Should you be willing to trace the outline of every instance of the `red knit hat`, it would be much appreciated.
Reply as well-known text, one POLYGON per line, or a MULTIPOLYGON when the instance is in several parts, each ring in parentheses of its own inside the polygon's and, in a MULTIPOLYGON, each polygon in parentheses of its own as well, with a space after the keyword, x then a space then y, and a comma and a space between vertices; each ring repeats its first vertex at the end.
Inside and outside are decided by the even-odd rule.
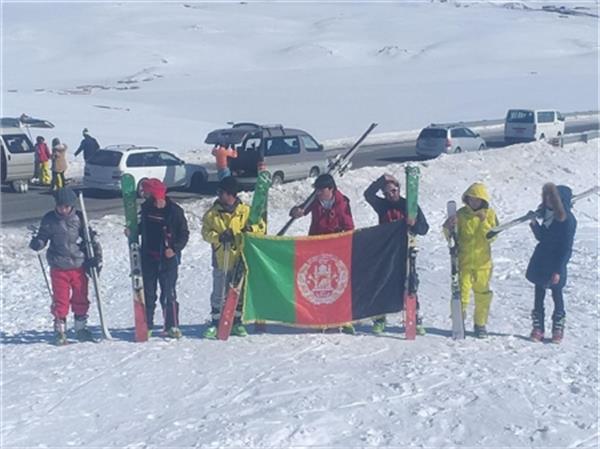
POLYGON ((165 199, 166 195, 166 187, 163 182, 156 178, 150 178, 145 180, 142 186, 143 192, 151 196, 155 199, 165 199))

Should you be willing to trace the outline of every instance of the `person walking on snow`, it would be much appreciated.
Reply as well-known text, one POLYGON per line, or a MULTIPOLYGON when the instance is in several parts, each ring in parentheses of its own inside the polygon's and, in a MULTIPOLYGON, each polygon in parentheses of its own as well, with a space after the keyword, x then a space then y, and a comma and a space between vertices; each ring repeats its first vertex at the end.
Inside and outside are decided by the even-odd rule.
MULTIPOLYGON (((412 220, 407 217, 406 204, 406 199, 400 195, 400 183, 396 178, 388 174, 384 174, 370 185, 364 192, 364 198, 368 202, 378 215, 379 224, 394 222, 401 222, 404 226, 404 231, 401 235, 408 235, 409 231, 418 235, 424 235, 429 231, 429 226, 423 213, 419 206, 416 220, 412 220), (384 194, 383 198, 376 194, 380 191, 384 194)), ((378 335, 385 330, 386 316, 375 317, 373 324, 373 332, 378 335)), ((418 300, 417 301, 417 333, 420 335, 425 335, 425 330, 418 300)))
MULTIPOLYGON (((181 261, 181 254, 187 243, 189 238, 188 224, 183 209, 166 195, 166 185, 156 178, 149 178, 142 183, 142 190, 145 200, 141 206, 139 227, 141 238, 142 273, 143 277, 147 324, 149 336, 152 332, 157 298, 157 282, 160 286, 160 302, 163 315, 164 326, 163 331, 169 338, 181 338, 182 334, 179 325, 179 304, 177 300, 176 287, 178 275, 178 267, 181 261)), ((126 228, 125 235, 129 234, 126 228)))
MULTIPOLYGON (((247 224, 250 213, 250 207, 242 202, 237 196, 239 189, 237 181, 234 177, 229 176, 222 179, 217 190, 218 197, 211 208, 203 215, 202 226, 202 236, 205 241, 211 244, 212 254, 212 266, 213 288, 211 296, 211 323, 202 336, 208 339, 216 339, 221 311, 224 304, 227 286, 232 281, 233 269, 241 256, 242 244, 242 232, 249 232, 259 234, 266 234, 266 225, 263 219, 257 224, 251 226, 247 224)), ((239 302, 234 319, 232 334, 241 337, 246 336, 247 332, 241 321, 241 302, 239 302)))
POLYGON ((35 152, 38 165, 38 172, 40 184, 45 186, 49 186, 51 181, 51 177, 49 164, 52 156, 43 136, 37 136, 36 139, 35 152))
MULTIPOLYGON (((290 212, 290 216, 296 219, 311 213, 311 224, 309 230, 309 235, 324 235, 354 230, 354 224, 349 199, 338 190, 334 178, 329 174, 322 174, 316 178, 313 186, 316 191, 316 196, 313 202, 305 209, 298 206, 293 207, 290 212)), ((355 334, 354 327, 350 322, 341 327, 342 332, 349 334, 355 334)))
POLYGON ((552 316, 552 343, 561 343, 563 336, 566 316, 562 291, 566 283, 567 277, 567 265, 571 255, 577 222, 571 210, 571 204, 572 192, 570 188, 562 185, 558 186, 552 183, 548 183, 543 186, 540 220, 541 225, 535 217, 530 224, 531 229, 538 243, 530 260, 525 277, 535 285, 535 295, 534 308, 531 315, 532 319, 532 326, 531 339, 536 342, 543 341, 545 320, 544 301, 547 289, 551 289, 554 306, 554 312, 552 316))
POLYGON ((232 144, 230 148, 223 144, 219 144, 214 147, 212 151, 212 155, 215 156, 217 171, 218 180, 220 181, 226 177, 231 176, 231 171, 228 164, 228 158, 237 158, 238 156, 237 150, 235 149, 235 145, 232 144))
POLYGON ((493 294, 490 288, 490 282, 492 271, 491 241, 486 238, 486 234, 494 227, 499 224, 495 212, 490 206, 490 197, 483 183, 473 183, 463 195, 462 199, 465 205, 457 211, 457 215, 446 220, 444 224, 444 233, 448 239, 450 229, 456 224, 457 235, 460 292, 463 314, 464 316, 469 305, 471 290, 473 290, 475 302, 474 321, 474 333, 477 338, 487 338, 487 332, 486 326, 493 294))
POLYGON ((82 213, 75 210, 76 195, 69 187, 58 189, 55 194, 56 205, 54 210, 46 213, 42 219, 38 232, 31 240, 29 246, 34 251, 39 252, 50 242, 46 255, 49 266, 53 295, 51 307, 51 313, 54 317, 55 344, 61 345, 66 343, 66 318, 71 306, 74 316, 74 328, 78 341, 89 341, 93 340, 92 334, 87 327, 89 305, 88 294, 88 280, 85 272, 94 266, 99 272, 102 266, 102 249, 93 232, 90 228, 90 232, 95 257, 92 259, 86 258, 84 238, 84 225, 82 213))
POLYGON ((54 138, 52 141, 52 176, 51 189, 54 190, 65 187, 65 174, 68 165, 66 157, 67 145, 60 142, 59 138, 54 138))
POLYGON ((74 156, 77 157, 83 151, 83 156, 86 163, 90 161, 91 159, 100 148, 100 146, 96 139, 90 135, 88 129, 84 128, 82 132, 83 138, 77 150, 75 151, 74 156))

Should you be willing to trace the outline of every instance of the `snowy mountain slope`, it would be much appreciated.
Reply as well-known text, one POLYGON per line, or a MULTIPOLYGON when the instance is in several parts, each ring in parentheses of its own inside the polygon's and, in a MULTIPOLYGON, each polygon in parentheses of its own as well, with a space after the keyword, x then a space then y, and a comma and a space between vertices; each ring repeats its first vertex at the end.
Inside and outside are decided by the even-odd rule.
MULTIPOLYGON (((77 447, 315 447, 417 446, 518 447, 596 447, 598 443, 598 197, 579 202, 574 210, 579 223, 566 291, 567 323, 565 342, 560 346, 528 342, 529 313, 533 305, 533 288, 524 278, 524 270, 535 243, 526 225, 506 231, 494 244, 494 293, 487 341, 449 339, 449 256, 440 229, 447 199, 457 199, 472 181, 482 180, 489 188, 500 220, 509 219, 537 206, 543 182, 568 183, 576 193, 598 182, 598 141, 558 148, 541 143, 513 146, 506 149, 446 156, 419 164, 422 171, 421 204, 432 230, 419 241, 420 294, 428 335, 410 343, 402 339, 399 316, 390 316, 390 332, 380 337, 371 336, 369 322, 359 326, 359 335, 324 334, 269 325, 268 333, 230 339, 227 343, 204 341, 199 338, 209 313, 210 249, 200 238, 200 218, 212 201, 202 200, 184 205, 192 233, 180 270, 179 293, 185 339, 174 343, 155 338, 145 344, 132 343, 132 311, 122 216, 110 216, 94 221, 107 255, 101 281, 105 310, 116 341, 54 347, 48 344, 51 326, 47 295, 35 255, 26 248, 29 237, 24 229, 4 229, 0 241, 2 252, 2 446, 77 447)), ((353 170, 339 182, 340 189, 350 197, 357 226, 375 225, 376 217, 361 196, 368 183, 383 173, 381 167, 353 170)), ((275 233, 286 220, 289 208, 310 192, 309 180, 273 188, 270 205, 270 230, 275 233)), ((292 226, 291 234, 305 234, 309 224, 305 218, 292 226)), ((403 179, 403 165, 390 165, 387 170, 403 179)), ((92 303, 91 322, 97 323, 96 309, 92 303)))
MULTIPOLYGON (((106 2, 57 4, 14 2, 3 4, 3 59, 2 114, 11 115, 27 114, 48 118, 58 126, 46 140, 57 135, 74 150, 84 126, 104 144, 132 143, 161 145, 182 153, 200 146, 207 132, 232 120, 277 123, 304 128, 321 140, 353 135, 367 123, 379 122, 378 133, 418 129, 430 123, 500 117, 511 107, 549 107, 569 111, 597 109, 598 17, 542 12, 542 2, 466 2, 318 3, 286 2, 166 3, 106 2)), ((569 9, 582 6, 596 12, 598 2, 568 2, 569 9)))

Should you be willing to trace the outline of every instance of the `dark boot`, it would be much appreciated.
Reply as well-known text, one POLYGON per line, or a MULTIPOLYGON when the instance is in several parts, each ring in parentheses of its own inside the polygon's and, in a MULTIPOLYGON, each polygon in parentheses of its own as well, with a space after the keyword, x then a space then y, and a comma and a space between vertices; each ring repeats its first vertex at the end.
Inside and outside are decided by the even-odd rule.
POLYGON ((531 340, 535 342, 542 342, 544 338, 544 316, 543 312, 539 312, 535 310, 531 311, 532 326, 532 330, 530 336, 531 340))
POLYGON ((93 336, 91 332, 87 327, 87 315, 77 316, 76 314, 74 322, 74 328, 76 335, 76 337, 79 341, 84 342, 91 341, 95 341, 93 336))
POLYGON ((564 335, 565 319, 565 314, 564 313, 560 314, 553 314, 552 339, 552 343, 559 344, 561 343, 564 335))

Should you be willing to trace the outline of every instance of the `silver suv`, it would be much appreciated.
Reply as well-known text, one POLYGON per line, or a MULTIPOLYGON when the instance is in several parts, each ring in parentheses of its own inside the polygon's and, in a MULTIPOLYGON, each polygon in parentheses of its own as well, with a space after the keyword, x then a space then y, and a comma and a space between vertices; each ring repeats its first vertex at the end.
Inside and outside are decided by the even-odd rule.
POLYGON ((460 125, 438 125, 432 124, 422 130, 417 139, 416 146, 416 151, 418 155, 429 157, 436 157, 443 153, 458 153, 466 151, 474 151, 486 149, 486 142, 476 133, 464 126, 460 125))
POLYGON ((236 123, 231 128, 215 130, 208 134, 205 143, 214 144, 235 145, 239 157, 229 159, 229 166, 232 172, 244 184, 254 182, 257 172, 258 161, 262 158, 271 174, 274 184, 310 177, 315 177, 327 170, 328 159, 323 150, 323 145, 319 144, 312 136, 303 130, 286 128, 281 125, 259 125, 252 123, 236 123))

